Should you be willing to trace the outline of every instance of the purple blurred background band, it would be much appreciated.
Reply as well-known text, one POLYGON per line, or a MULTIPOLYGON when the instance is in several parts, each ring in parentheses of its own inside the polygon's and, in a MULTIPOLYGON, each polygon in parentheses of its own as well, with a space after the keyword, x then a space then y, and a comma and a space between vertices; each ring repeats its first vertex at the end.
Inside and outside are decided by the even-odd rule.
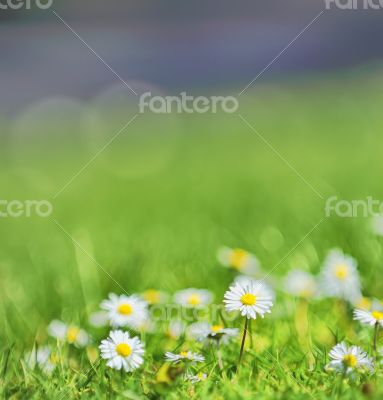
POLYGON ((383 57, 382 37, 383 33, 383 10, 354 10, 326 9, 325 1, 282 0, 260 1, 127 1, 98 1, 54 1, 52 8, 45 10, 0 10, 0 114, 12 113, 33 102, 50 96, 65 95, 86 98, 94 95, 107 86, 116 82, 116 77, 53 12, 54 11, 119 75, 127 82, 142 81, 161 87, 173 93, 200 87, 212 87, 230 88, 230 94, 236 95, 253 79, 317 16, 324 11, 315 21, 262 75, 251 87, 255 88, 259 82, 273 79, 287 73, 315 72, 371 64, 383 57))

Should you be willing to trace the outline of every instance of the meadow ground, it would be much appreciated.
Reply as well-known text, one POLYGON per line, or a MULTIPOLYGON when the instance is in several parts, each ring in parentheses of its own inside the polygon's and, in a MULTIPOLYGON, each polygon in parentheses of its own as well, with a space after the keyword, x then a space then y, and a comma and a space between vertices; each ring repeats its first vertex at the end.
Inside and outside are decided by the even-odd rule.
MULTIPOLYGON (((378 74, 320 77, 316 82, 300 81, 260 86, 241 98, 239 114, 148 116, 139 115, 125 131, 72 181, 70 180, 135 112, 112 113, 84 120, 69 113, 63 120, 41 121, 30 116, 16 122, 2 121, 3 145, 0 150, 0 179, 3 199, 49 199, 55 208, 52 217, 0 218, 1 316, 0 390, 4 398, 23 399, 105 398, 138 399, 146 398, 285 399, 341 399, 383 398, 383 368, 378 364, 373 374, 359 374, 353 380, 324 370, 330 349, 341 340, 361 346, 372 355, 372 329, 352 320, 352 307, 340 300, 327 298, 304 302, 281 291, 280 281, 291 268, 302 268, 317 275, 328 249, 339 247, 357 259, 364 295, 382 299, 383 240, 371 234, 368 218, 325 217, 325 201, 332 196, 347 199, 383 198, 381 173, 383 145, 381 111, 383 82, 378 74), (90 327, 88 317, 110 293, 139 293, 151 287, 171 293, 187 287, 205 288, 214 292, 216 304, 222 304, 223 296, 236 274, 218 264, 215 253, 221 245, 245 248, 258 256, 265 274, 271 272, 276 292, 275 306, 266 318, 253 321, 241 368, 236 372, 241 336, 222 348, 223 370, 218 369, 216 349, 193 342, 188 343, 189 348, 203 353, 207 360, 193 369, 208 374, 205 381, 194 384, 183 380, 179 366, 166 370, 163 353, 184 347, 184 336, 175 341, 164 334, 167 322, 158 324, 153 333, 140 334, 146 349, 144 366, 131 374, 109 369, 97 355, 97 347, 111 329, 90 327), (92 335, 92 343, 85 349, 59 344, 47 334, 47 325, 54 319, 76 323, 92 335), (57 367, 50 375, 29 366, 24 357, 33 347, 47 344, 56 349, 57 367), (257 130, 259 135, 245 123, 241 116, 257 130)), ((243 320, 239 318, 228 325, 242 328, 243 320)))

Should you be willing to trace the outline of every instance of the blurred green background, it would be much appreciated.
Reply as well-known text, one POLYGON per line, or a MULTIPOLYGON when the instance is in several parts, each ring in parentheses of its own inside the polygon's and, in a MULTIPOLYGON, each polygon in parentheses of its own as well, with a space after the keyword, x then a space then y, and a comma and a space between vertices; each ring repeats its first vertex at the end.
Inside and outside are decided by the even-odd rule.
POLYGON ((381 133, 381 78, 377 75, 357 73, 317 76, 315 85, 307 78, 279 82, 274 85, 263 85, 241 97, 238 114, 139 115, 119 137, 88 165, 96 153, 97 144, 101 148, 136 111, 133 107, 95 113, 95 106, 90 103, 46 105, 14 122, 3 121, 2 128, 7 139, 1 150, 1 176, 2 197, 6 199, 48 199, 55 206, 51 218, 1 218, 0 228, 2 241, 0 251, 2 307, 5 320, 3 334, 8 338, 21 331, 22 339, 30 343, 38 327, 44 330, 46 322, 60 315, 76 316, 84 322, 88 312, 97 308, 99 302, 109 291, 122 292, 115 280, 131 293, 153 287, 173 292, 184 287, 208 287, 214 291, 219 303, 232 276, 216 264, 215 252, 221 244, 243 247, 257 254, 266 273, 283 260, 273 274, 277 279, 292 267, 303 268, 316 273, 327 250, 338 245, 358 259, 365 294, 378 296, 381 291, 382 252, 379 240, 370 233, 368 218, 325 218, 325 199, 335 195, 342 199, 366 199, 367 195, 379 199, 383 195, 380 176, 383 141, 381 133), (243 122, 239 114, 263 136, 263 140, 243 122), (89 255, 79 249, 68 235, 75 239, 89 255), (267 145, 266 141, 283 157, 285 162, 267 145), (312 230, 311 234, 294 248, 312 230), (301 177, 290 168, 288 162, 301 177))

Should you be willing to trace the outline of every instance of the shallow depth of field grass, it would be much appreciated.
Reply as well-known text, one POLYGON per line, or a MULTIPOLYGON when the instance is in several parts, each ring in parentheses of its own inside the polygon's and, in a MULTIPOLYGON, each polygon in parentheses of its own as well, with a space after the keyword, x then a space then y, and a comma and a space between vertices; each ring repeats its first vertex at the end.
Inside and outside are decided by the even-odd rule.
MULTIPOLYGON (((383 398, 383 367, 378 367, 375 374, 349 381, 324 371, 330 348, 343 339, 370 352, 372 331, 352 320, 352 309, 338 301, 329 299, 308 303, 308 327, 299 301, 278 290, 278 281, 293 267, 317 273, 328 249, 338 247, 358 259, 364 295, 383 298, 383 241, 372 235, 366 218, 325 218, 324 201, 334 195, 346 199, 383 198, 382 171, 383 138, 382 127, 383 80, 377 73, 360 76, 335 76, 258 86, 241 97, 240 114, 323 196, 323 200, 235 114, 159 116, 141 116, 53 200, 55 195, 134 114, 136 109, 114 114, 104 109, 95 116, 84 105, 85 123, 77 116, 41 122, 1 120, 0 181, 2 199, 49 199, 55 207, 51 218, 0 218, 0 310, 1 314, 0 391, 5 398, 23 399, 100 398, 153 399, 157 398, 276 399, 383 398), (206 381, 192 385, 179 377, 162 383, 158 373, 164 362, 164 351, 176 349, 180 344, 165 337, 160 326, 157 333, 143 336, 146 350, 144 367, 132 374, 119 374, 98 360, 96 350, 100 340, 107 337, 109 330, 89 327, 88 316, 110 292, 123 293, 117 282, 130 294, 150 288, 161 289, 171 293, 186 287, 206 288, 214 292, 216 305, 220 303, 235 274, 219 266, 215 251, 221 245, 242 247, 258 255, 265 273, 278 266, 272 273, 277 289, 277 298, 271 314, 252 324, 252 332, 239 373, 235 374, 241 338, 223 349, 224 372, 219 371, 213 350, 203 349, 207 362, 200 367, 209 375, 206 381), (86 350, 62 348, 62 363, 49 378, 38 370, 28 370, 22 358, 36 344, 55 344, 45 331, 52 318, 77 323, 93 336, 93 345, 86 350), (98 262, 98 266, 56 225, 55 220, 98 262), (301 241, 323 218, 323 222, 305 240, 301 241)), ((200 345, 191 343, 191 349, 201 349, 200 345)), ((242 328, 242 319, 232 324, 242 328)))

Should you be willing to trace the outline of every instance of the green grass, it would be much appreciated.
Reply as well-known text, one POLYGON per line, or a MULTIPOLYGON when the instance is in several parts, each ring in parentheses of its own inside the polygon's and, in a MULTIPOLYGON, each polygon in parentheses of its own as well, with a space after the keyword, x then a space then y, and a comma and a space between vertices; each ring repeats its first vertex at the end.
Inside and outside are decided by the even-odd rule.
MULTIPOLYGON (((296 328, 296 310, 303 305, 278 290, 272 314, 252 325, 252 345, 247 348, 240 372, 235 374, 240 344, 237 340, 223 350, 224 372, 219 371, 213 350, 202 348, 207 360, 203 368, 209 375, 208 380, 194 386, 177 378, 167 384, 157 382, 158 370, 163 364, 163 353, 182 344, 167 340, 160 326, 156 334, 144 336, 146 351, 144 368, 132 374, 121 374, 105 367, 98 359, 90 362, 86 351, 62 347, 62 362, 51 377, 26 367, 23 356, 35 343, 57 345, 46 335, 46 326, 53 318, 76 322, 91 333, 95 347, 108 333, 108 329, 96 329, 88 326, 87 317, 110 292, 123 293, 117 283, 130 293, 153 287, 172 293, 181 288, 200 287, 212 290, 219 304, 234 275, 218 265, 214 254, 221 244, 246 248, 258 256, 266 273, 278 265, 273 274, 276 283, 290 268, 297 267, 317 273, 328 248, 339 246, 358 260, 365 295, 382 297, 382 242, 370 233, 367 219, 327 218, 303 241, 295 247, 324 217, 324 200, 334 195, 347 199, 383 198, 381 179, 381 158, 383 147, 381 128, 382 81, 377 77, 329 77, 304 82, 282 83, 277 86, 260 86, 242 98, 240 112, 281 155, 322 195, 322 199, 236 115, 139 116, 123 134, 53 200, 54 196, 134 114, 134 109, 101 116, 101 120, 78 120, 68 114, 61 121, 29 120, 23 125, 3 121, 4 143, 0 150, 1 199, 51 199, 55 208, 52 218, 1 218, 0 223, 1 316, 0 390, 5 398, 23 399, 100 398, 153 398, 277 399, 382 398, 382 367, 373 375, 343 382, 341 377, 324 372, 328 350, 342 338, 371 352, 371 331, 352 321, 352 310, 331 298, 309 304, 309 326, 307 334, 296 328), (88 256, 58 227, 54 219, 86 250, 88 256)), ((243 325, 238 319, 233 325, 243 325)))

